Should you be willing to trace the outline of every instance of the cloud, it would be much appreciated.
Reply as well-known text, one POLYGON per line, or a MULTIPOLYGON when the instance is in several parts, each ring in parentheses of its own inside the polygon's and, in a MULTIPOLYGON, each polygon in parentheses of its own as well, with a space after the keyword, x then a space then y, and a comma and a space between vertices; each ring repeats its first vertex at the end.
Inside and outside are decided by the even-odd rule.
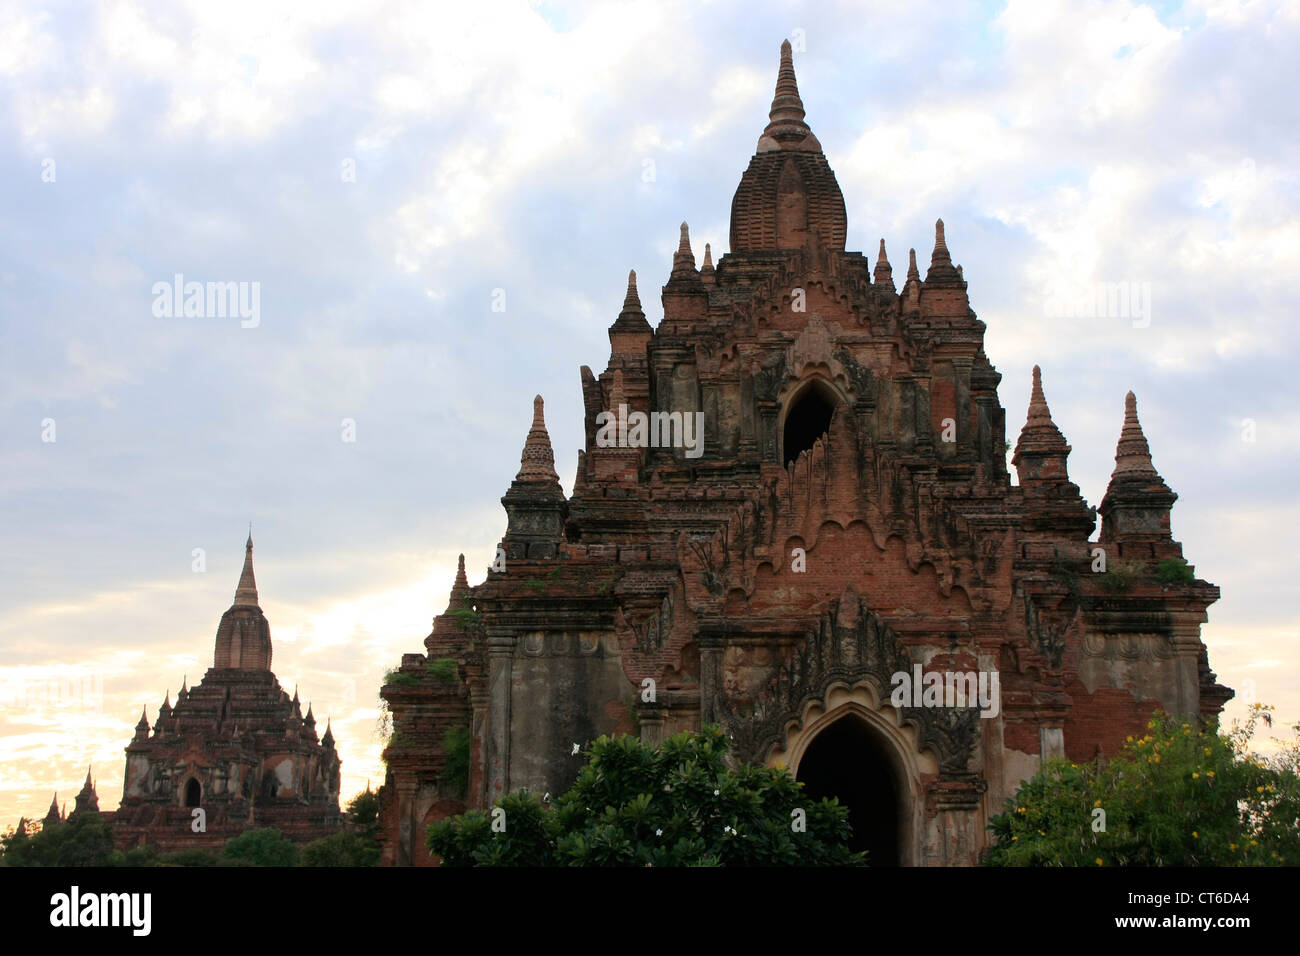
POLYGON ((2 675, 41 682, 75 665, 103 676, 103 714, 0 707, 0 819, 44 811, 52 788, 75 791, 94 759, 105 807, 114 805, 123 748, 140 712, 207 668, 217 619, 229 602, 251 518, 278 672, 334 718, 348 793, 382 777, 373 729, 379 678, 420 642, 445 601, 457 552, 485 568, 505 523, 497 500, 517 470, 534 394, 543 393, 559 471, 570 487, 583 420, 577 366, 603 367, 628 268, 636 268, 650 321, 685 218, 697 253, 725 253, 731 194, 766 121, 780 38, 803 30, 796 65, 806 109, 847 198, 850 246, 873 254, 882 235, 898 275, 912 246, 924 271, 939 216, 987 332, 1012 442, 1025 414, 1031 365, 1042 364, 1051 410, 1073 446, 1071 473, 1094 505, 1106 489, 1127 389, 1134 388, 1157 465, 1179 495, 1173 530, 1200 573, 1224 588, 1204 630, 1221 681, 1257 678, 1259 696, 1300 719, 1286 525, 1299 458, 1292 403, 1300 252, 1300 104, 1286 96, 1300 25, 1294 4, 1195 2, 1173 12, 1133 2, 950 4, 471 4, 325 2, 306 6, 111 3, 86 16, 16 3, 0 41, 0 161, 7 172, 0 229, 0 512, 8 546, 0 557, 2 675), (198 281, 259 281, 263 321, 154 318, 149 288, 179 272, 198 281), (1054 319, 1044 307, 1048 289, 1125 282, 1151 284, 1151 324, 1116 314, 1054 319), (193 548, 207 551, 208 572, 191 571, 193 548), (44 420, 57 422, 57 442, 41 441, 44 420), (505 290, 506 312, 492 312, 494 289, 505 290), (342 420, 355 422, 357 441, 342 441, 342 420))

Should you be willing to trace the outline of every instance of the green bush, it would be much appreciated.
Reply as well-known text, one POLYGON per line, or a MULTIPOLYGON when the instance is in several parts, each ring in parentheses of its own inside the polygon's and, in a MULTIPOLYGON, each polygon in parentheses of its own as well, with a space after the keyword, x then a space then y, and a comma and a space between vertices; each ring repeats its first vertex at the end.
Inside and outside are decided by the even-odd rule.
POLYGON ((458 679, 458 664, 455 658, 440 658, 434 660, 426 661, 425 670, 444 684, 454 684, 458 679))
POLYGON ((443 744, 447 759, 442 776, 458 793, 463 794, 467 789, 469 776, 471 735, 468 727, 452 727, 444 733, 443 744))
POLYGON ((995 839, 984 855, 985 864, 1008 866, 1207 866, 1300 864, 1300 742, 1292 741, 1279 756, 1265 762, 1247 749, 1258 718, 1271 721, 1268 709, 1257 706, 1244 726, 1225 734, 1157 714, 1148 724, 1149 733, 1139 739, 1130 736, 1122 751, 1109 761, 1077 765, 1063 759, 1048 762, 989 823, 995 839))
POLYGON ((427 846, 449 866, 778 866, 864 865, 866 856, 846 848, 851 834, 847 809, 834 801, 811 802, 787 770, 745 765, 735 770, 726 768, 727 739, 716 726, 699 733, 680 733, 654 748, 631 736, 601 737, 588 749, 587 761, 571 789, 551 802, 522 790, 503 797, 490 813, 476 811, 431 825, 428 832, 427 846))
POLYGON ((1195 575, 1189 567, 1187 561, 1182 558, 1171 557, 1160 561, 1156 567, 1157 576, 1165 583, 1191 583, 1196 580, 1195 575))
POLYGON ((111 826, 100 813, 81 813, 73 816, 67 821, 48 827, 41 827, 21 821, 19 826, 0 838, 0 864, 11 867, 31 866, 40 867, 103 867, 112 865, 121 859, 121 854, 114 855, 111 826))
POLYGON ((303 847, 300 856, 299 865, 303 867, 367 867, 376 865, 379 859, 380 853, 378 846, 361 834, 342 832, 315 840, 303 847))
POLYGON ((220 852, 221 865, 246 865, 264 867, 291 867, 296 864, 298 851, 294 843, 274 827, 247 831, 227 841, 220 852))

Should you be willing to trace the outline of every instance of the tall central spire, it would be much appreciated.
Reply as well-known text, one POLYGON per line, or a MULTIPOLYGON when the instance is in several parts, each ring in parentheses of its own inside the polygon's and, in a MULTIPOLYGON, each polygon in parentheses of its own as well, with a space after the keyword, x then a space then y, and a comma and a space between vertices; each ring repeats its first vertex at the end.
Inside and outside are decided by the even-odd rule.
POLYGON ((757 142, 755 152, 732 200, 730 237, 732 254, 802 249, 810 244, 834 251, 844 251, 847 221, 843 196, 818 140, 805 121, 805 112, 795 76, 791 44, 783 41, 776 86, 769 113, 769 122, 757 142))
MULTIPOLYGON (((786 39, 781 45, 780 64, 775 92, 769 114, 770 121, 763 134, 764 139, 768 137, 783 145, 798 143, 810 135, 811 131, 805 120, 805 110, 799 94, 793 63, 791 43, 786 39)), ((760 152, 763 145, 760 139, 760 152)))
POLYGON ((246 544, 245 559, 232 606, 258 607, 259 603, 253 567, 253 545, 250 532, 246 544))

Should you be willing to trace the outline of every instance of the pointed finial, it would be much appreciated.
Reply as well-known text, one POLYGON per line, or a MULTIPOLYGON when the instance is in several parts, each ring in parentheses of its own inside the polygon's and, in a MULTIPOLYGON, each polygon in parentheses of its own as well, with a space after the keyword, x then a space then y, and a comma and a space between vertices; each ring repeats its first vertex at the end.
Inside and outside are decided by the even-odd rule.
POLYGON ((623 306, 623 312, 643 312, 642 307, 639 297, 636 281, 636 274, 635 270, 629 270, 627 289, 623 306))
POLYGON ((536 395, 533 404, 533 421, 527 436, 521 457, 521 468, 516 477, 517 481, 552 481, 558 483, 558 476, 554 468, 554 456, 544 420, 544 404, 542 396, 536 395))
POLYGON ((954 268, 946 242, 944 224, 942 219, 937 219, 935 227, 935 243, 930 265, 925 280, 927 284, 936 283, 949 285, 963 281, 960 272, 954 268))
POLYGON ((258 596, 253 567, 253 545, 251 537, 251 524, 250 531, 246 544, 246 553, 233 604, 232 606, 258 607, 258 596))
POLYGON ((703 264, 701 270, 703 272, 711 272, 715 271, 711 255, 711 248, 710 244, 706 242, 703 264))
POLYGON ((1125 401, 1125 417, 1115 456, 1116 464, 1111 480, 1122 477, 1159 477, 1152 461, 1150 449, 1137 416, 1135 393, 1128 391, 1125 401))
POLYGON ((303 722, 310 725, 315 725, 315 719, 313 715, 312 706, 310 702, 309 703, 308 710, 303 722))
POLYGON ((805 139, 811 132, 805 121, 805 110, 798 91, 790 42, 786 39, 781 46, 779 71, 774 96, 769 113, 769 123, 762 136, 769 137, 778 143, 793 145, 805 139))
POLYGON ((88 770, 85 782, 84 787, 93 789, 93 784, 92 773, 93 765, 88 765, 88 770))
POLYGON ((909 266, 907 276, 907 281, 920 281, 919 272, 917 264, 916 251, 912 247, 909 251, 909 266))
POLYGON ((688 285, 698 282, 699 275, 696 269, 696 262, 691 248, 688 224, 684 220, 680 226, 679 246, 673 257, 673 264, 669 282, 672 286, 681 286, 684 282, 688 285))
POLYGON ((297 706, 300 702, 298 686, 299 685, 295 684, 295 691, 293 696, 292 701, 297 706))
POLYGON ((892 267, 888 260, 886 250, 885 241, 882 237, 880 241, 877 262, 873 275, 873 283, 880 285, 888 285, 892 288, 893 283, 892 276, 892 267))
POLYGON ((1031 396, 1027 424, 1038 425, 1051 423, 1051 418, 1042 387, 1041 370, 1039 366, 1035 365, 1032 371, 1032 379, 1031 396))
POLYGON ((458 566, 453 588, 455 590, 466 590, 469 588, 465 567, 465 557, 463 553, 458 556, 458 566))

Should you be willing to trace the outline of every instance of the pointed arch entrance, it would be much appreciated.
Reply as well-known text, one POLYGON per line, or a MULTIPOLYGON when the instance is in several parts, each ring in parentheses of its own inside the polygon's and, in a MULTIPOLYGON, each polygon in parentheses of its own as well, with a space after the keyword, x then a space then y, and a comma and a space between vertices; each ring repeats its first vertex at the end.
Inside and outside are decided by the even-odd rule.
POLYGON ((798 458, 802 452, 811 448, 816 441, 829 431, 834 412, 841 400, 836 391, 822 380, 814 378, 808 381, 791 399, 783 416, 782 435, 782 463, 787 466, 798 458))
POLYGON ((185 789, 185 806, 191 808, 201 806, 201 786, 197 779, 191 778, 188 782, 185 789))
POLYGON ((914 866, 920 863, 918 838, 923 829, 921 779, 940 771, 933 753, 917 747, 916 728, 900 723, 898 711, 882 705, 877 689, 867 683, 850 688, 838 683, 804 709, 802 719, 786 726, 784 744, 773 748, 766 760, 769 766, 785 766, 815 797, 832 796, 849 806, 855 848, 863 844, 869 853, 868 864, 875 866, 914 866))
POLYGON ((800 761, 797 776, 811 799, 835 798, 849 809, 849 822, 853 830, 850 846, 854 851, 866 851, 871 866, 897 866, 901 862, 900 789, 885 743, 860 716, 849 712, 820 731, 807 746, 800 761))

